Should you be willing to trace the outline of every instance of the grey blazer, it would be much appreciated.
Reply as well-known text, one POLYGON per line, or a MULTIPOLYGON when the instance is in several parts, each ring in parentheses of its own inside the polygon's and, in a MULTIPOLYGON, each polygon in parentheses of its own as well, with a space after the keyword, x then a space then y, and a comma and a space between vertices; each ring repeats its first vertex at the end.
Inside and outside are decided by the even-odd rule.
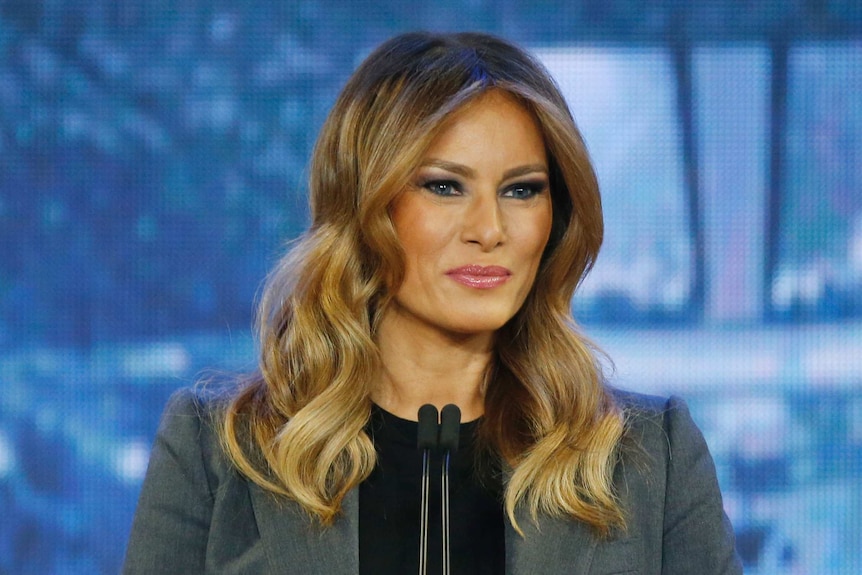
MULTIPOLYGON (((210 421, 211 403, 186 389, 173 395, 163 415, 142 489, 125 558, 124 574, 269 574, 350 575, 358 573, 358 490, 354 489, 346 498, 342 516, 327 530, 314 525, 294 503, 279 499, 241 477, 224 457, 210 421)), ((659 574, 698 575, 742 573, 729 520, 724 514, 713 462, 703 439, 683 402, 621 392, 617 397, 630 415, 629 444, 615 471, 615 485, 628 514, 628 532, 600 541, 581 522, 542 517, 536 526, 525 514, 518 519, 526 535, 523 538, 506 523, 506 573, 510 575, 592 574, 659 574)))

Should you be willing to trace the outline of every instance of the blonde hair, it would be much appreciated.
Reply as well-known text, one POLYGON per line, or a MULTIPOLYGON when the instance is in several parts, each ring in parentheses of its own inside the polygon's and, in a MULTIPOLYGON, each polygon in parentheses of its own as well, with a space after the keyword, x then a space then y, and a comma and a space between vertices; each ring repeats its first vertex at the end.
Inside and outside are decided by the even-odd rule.
POLYGON ((570 313, 570 298, 599 253, 603 230, 601 206, 596 178, 583 142, 561 94, 543 67, 524 51, 492 36, 470 33, 444 35, 413 33, 393 38, 374 51, 351 76, 323 126, 314 149, 310 171, 311 224, 269 276, 259 307, 260 370, 229 400, 220 431, 226 451, 238 469, 257 485, 293 499, 325 525, 333 521, 346 494, 370 474, 376 462, 374 446, 364 430, 371 412, 370 385, 380 374, 381 362, 375 340, 376 328, 403 276, 402 252, 388 212, 391 204, 450 114, 492 89, 510 93, 535 115, 545 139, 550 166, 553 219, 551 235, 533 288, 521 310, 498 334, 496 361, 491 365, 479 441, 509 468, 505 489, 505 510, 516 529, 515 508, 524 504, 535 521, 540 513, 581 519, 603 536, 626 523, 612 487, 612 475, 625 420, 605 386, 592 346, 579 333, 570 313))

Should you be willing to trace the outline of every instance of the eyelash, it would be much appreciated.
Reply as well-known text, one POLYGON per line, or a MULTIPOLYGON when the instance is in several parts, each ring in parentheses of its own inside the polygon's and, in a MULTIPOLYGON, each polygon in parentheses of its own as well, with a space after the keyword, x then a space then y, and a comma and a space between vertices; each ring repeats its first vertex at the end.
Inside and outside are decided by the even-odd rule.
POLYGON ((546 184, 543 182, 520 182, 507 187, 504 193, 505 197, 511 197, 517 199, 529 199, 538 195, 544 192, 546 188, 546 184), (516 190, 523 190, 527 192, 526 195, 518 196, 514 195, 516 190))
MULTIPOLYGON (((529 199, 543 193, 546 189, 547 185, 543 182, 518 182, 505 188, 502 193, 503 197, 510 197, 516 199, 529 199), (515 191, 525 191, 526 193, 522 195, 515 195, 515 191)), ((427 190, 432 194, 444 197, 448 197, 461 194, 460 185, 458 181, 442 179, 431 179, 421 183, 420 187, 427 190), (440 190, 445 187, 448 191, 444 192, 440 190)))
POLYGON ((447 197, 455 195, 453 192, 460 193, 460 185, 457 181, 441 179, 431 179, 422 183, 420 186, 435 195, 447 197), (441 193, 440 188, 444 186, 448 187, 451 191, 447 193, 441 193))

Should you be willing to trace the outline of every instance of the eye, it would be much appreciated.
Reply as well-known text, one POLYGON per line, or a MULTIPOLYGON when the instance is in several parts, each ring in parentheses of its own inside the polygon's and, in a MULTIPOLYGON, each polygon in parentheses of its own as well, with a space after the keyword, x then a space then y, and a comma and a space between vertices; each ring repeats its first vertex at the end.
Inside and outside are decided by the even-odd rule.
POLYGON ((501 195, 504 197, 510 197, 516 199, 530 199, 544 192, 547 188, 547 184, 543 182, 520 182, 512 185, 506 188, 501 195))
POLYGON ((461 191, 458 182, 451 180, 429 180, 421 184, 421 186, 433 194, 440 196, 448 196, 459 195, 461 191))

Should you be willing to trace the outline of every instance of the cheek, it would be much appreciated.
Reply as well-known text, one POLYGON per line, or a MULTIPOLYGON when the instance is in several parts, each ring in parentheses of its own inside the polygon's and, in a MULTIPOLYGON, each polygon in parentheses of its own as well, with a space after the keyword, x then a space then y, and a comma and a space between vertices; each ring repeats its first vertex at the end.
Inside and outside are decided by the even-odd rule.
POLYGON ((539 210, 531 215, 528 221, 523 221, 519 227, 518 245, 521 245, 526 255, 541 256, 548 242, 550 236, 552 224, 552 214, 549 206, 547 209, 539 210))
POLYGON ((396 232, 405 256, 405 261, 409 269, 412 262, 423 261, 436 258, 440 255, 451 236, 452 217, 443 218, 433 210, 422 210, 410 209, 410 206, 403 206, 392 214, 396 232))

